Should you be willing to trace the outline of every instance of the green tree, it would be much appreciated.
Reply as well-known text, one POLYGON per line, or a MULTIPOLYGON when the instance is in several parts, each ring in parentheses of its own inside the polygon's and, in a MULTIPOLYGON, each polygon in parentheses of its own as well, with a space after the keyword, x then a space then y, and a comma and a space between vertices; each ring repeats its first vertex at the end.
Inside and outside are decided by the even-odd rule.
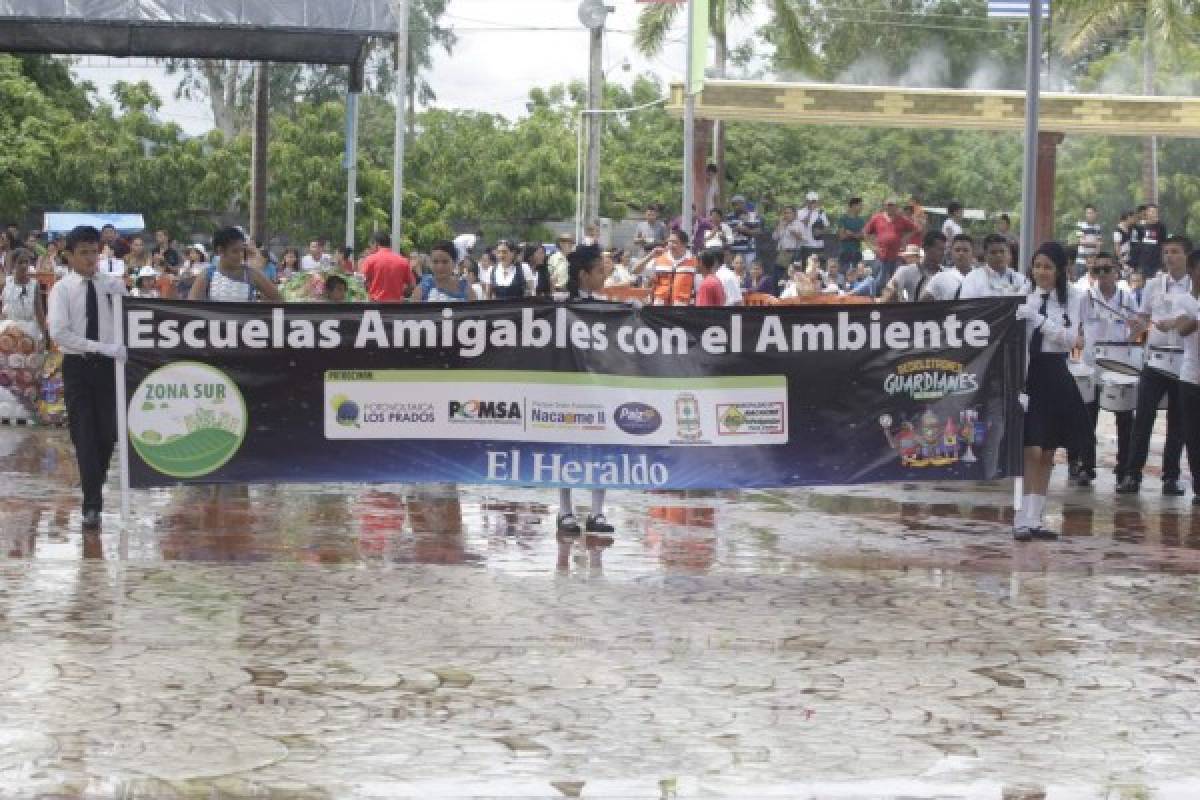
MULTIPOLYGON (((1140 47, 1142 59, 1142 94, 1156 95, 1158 78, 1157 66, 1163 53, 1188 54, 1195 52, 1195 16, 1200 6, 1193 0, 1063 0, 1057 7, 1063 15, 1066 33, 1062 40, 1064 53, 1069 57, 1079 57, 1098 45, 1107 46, 1108 37, 1124 38, 1140 26, 1140 47)), ((1156 137, 1148 137, 1143 140, 1142 189, 1147 202, 1156 202, 1158 198, 1158 158, 1156 137)))

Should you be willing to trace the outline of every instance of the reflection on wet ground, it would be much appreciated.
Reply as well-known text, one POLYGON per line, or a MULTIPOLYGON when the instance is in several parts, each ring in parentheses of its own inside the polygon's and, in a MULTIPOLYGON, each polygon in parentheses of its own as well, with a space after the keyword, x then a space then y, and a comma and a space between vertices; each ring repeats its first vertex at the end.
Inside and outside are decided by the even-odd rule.
POLYGON ((290 798, 435 797, 1190 798, 1200 797, 1200 592, 1200 511, 1186 498, 1162 498, 1150 475, 1140 498, 1114 498, 1110 473, 1093 490, 1060 487, 1062 541, 1012 545, 1006 485, 921 484, 776 491, 609 494, 615 537, 554 535, 555 492, 444 486, 195 487, 135 492, 132 520, 107 515, 103 533, 81 535, 71 450, 62 432, 0 429, 0 655, 0 797, 285 797, 290 798))

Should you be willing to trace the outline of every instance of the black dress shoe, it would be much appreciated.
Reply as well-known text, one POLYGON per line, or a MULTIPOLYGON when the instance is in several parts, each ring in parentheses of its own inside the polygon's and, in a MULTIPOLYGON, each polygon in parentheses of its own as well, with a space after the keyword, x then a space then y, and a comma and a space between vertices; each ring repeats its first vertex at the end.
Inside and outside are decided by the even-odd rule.
POLYGON ((1137 494, 1140 490, 1140 478, 1130 476, 1126 476, 1115 489, 1118 494, 1137 494))
POLYGON ((95 530, 101 528, 101 517, 100 512, 93 510, 88 510, 83 513, 82 527, 86 530, 95 530))
POLYGON ((1033 536, 1033 530, 1027 526, 1022 525, 1013 527, 1013 537, 1014 541, 1025 542, 1032 540, 1033 536))
POLYGON ((577 518, 574 514, 560 514, 557 518, 557 529, 559 533, 566 535, 578 535, 581 531, 577 518))
POLYGON ((1166 496, 1184 496, 1186 493, 1186 489, 1182 482, 1177 480, 1165 480, 1163 483, 1162 493, 1166 496))
POLYGON ((1060 535, 1056 532, 1039 526, 1033 528, 1031 532, 1032 539, 1037 540, 1057 540, 1060 535))
POLYGON ((597 515, 588 515, 586 519, 586 531, 590 533, 612 533, 615 529, 607 520, 603 514, 597 515))

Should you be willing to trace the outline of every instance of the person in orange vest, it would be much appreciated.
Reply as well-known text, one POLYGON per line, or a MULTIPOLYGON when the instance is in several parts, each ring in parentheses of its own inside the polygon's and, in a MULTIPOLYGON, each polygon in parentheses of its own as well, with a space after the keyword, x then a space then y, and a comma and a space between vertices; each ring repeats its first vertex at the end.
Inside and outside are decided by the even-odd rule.
POLYGON ((696 259, 688 249, 688 236, 686 232, 676 229, 670 232, 666 248, 657 247, 638 265, 635 271, 641 272, 648 262, 652 268, 648 283, 653 288, 653 304, 658 305, 691 305, 696 284, 696 259))

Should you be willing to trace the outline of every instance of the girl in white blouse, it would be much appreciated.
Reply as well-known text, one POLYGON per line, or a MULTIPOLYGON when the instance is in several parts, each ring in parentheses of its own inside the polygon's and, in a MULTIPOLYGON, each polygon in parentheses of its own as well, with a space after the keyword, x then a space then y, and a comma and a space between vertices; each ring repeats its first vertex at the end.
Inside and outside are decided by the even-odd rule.
POLYGON ((1019 541, 1057 538, 1058 534, 1046 529, 1043 524, 1047 489, 1056 451, 1060 446, 1076 450, 1087 437, 1087 412, 1067 364, 1068 355, 1080 338, 1080 327, 1084 314, 1084 295, 1068 283, 1068 259, 1064 248, 1058 242, 1047 242, 1040 247, 1033 257, 1030 276, 1034 287, 1025 304, 1017 309, 1017 318, 1025 322, 1029 354, 1025 388, 1027 404, 1024 420, 1024 497, 1014 519, 1014 538, 1019 541))

